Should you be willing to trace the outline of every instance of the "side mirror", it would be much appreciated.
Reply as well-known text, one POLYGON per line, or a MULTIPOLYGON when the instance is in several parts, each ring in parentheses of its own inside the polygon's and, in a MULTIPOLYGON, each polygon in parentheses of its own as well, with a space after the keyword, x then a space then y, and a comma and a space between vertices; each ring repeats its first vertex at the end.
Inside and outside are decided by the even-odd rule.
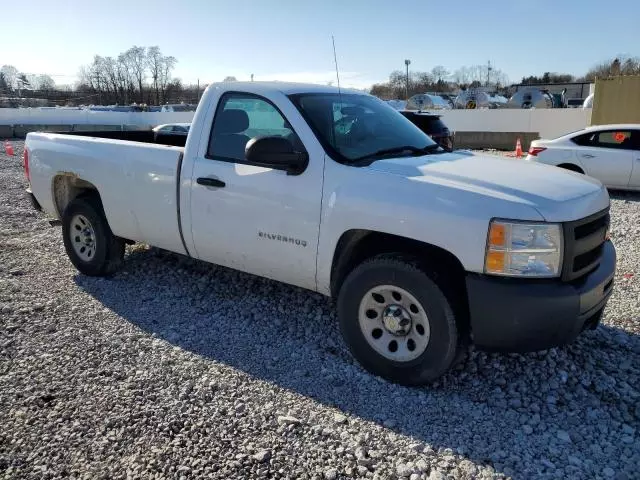
POLYGON ((245 157, 248 162, 255 165, 275 169, 284 170, 290 175, 299 175, 305 170, 308 164, 308 154, 305 152, 296 152, 292 144, 288 139, 278 136, 252 138, 246 145, 245 150, 245 157))

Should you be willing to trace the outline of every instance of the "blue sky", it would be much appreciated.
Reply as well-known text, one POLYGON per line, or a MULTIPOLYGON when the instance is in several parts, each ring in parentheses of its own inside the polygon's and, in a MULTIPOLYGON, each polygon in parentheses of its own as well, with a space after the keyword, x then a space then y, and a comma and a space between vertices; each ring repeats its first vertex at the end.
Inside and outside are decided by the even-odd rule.
POLYGON ((393 69, 404 69, 404 58, 411 59, 411 69, 426 71, 441 64, 451 71, 466 65, 485 64, 489 60, 514 82, 529 74, 541 74, 545 71, 582 74, 591 66, 619 54, 640 55, 640 0, 622 0, 607 2, 588 0, 502 0, 449 2, 426 0, 172 0, 83 0, 30 0, 18 15, 3 19, 0 64, 10 64, 27 73, 50 73, 57 83, 73 83, 80 66, 91 62, 93 54, 116 55, 133 45, 159 46, 163 52, 178 59, 175 75, 187 83, 219 81, 229 74, 247 80, 252 72, 257 80, 276 79, 325 83, 335 78, 331 37, 335 36, 342 81, 345 86, 364 87, 386 79, 393 69))

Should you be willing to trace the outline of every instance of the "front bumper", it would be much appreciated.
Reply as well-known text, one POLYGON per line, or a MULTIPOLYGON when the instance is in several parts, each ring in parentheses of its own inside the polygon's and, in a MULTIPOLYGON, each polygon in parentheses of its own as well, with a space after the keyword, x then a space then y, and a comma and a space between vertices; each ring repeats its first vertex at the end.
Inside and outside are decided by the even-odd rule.
POLYGON ((608 240, 603 246, 601 261, 597 269, 578 281, 566 283, 560 281, 530 280, 494 277, 469 273, 466 280, 469 303, 471 330, 474 344, 480 349, 509 352, 524 352, 542 350, 568 344, 587 328, 596 328, 612 291, 616 262, 616 252, 612 243, 608 240))

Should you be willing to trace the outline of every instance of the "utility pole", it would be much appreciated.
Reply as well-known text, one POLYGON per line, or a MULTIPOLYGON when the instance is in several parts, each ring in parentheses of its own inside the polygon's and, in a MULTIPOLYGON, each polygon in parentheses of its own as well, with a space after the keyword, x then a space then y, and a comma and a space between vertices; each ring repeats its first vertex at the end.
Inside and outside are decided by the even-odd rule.
POLYGON ((254 74, 251 74, 251 82, 255 81, 254 80, 254 74))
POLYGON ((409 59, 407 59, 405 60, 406 72, 406 98, 408 101, 409 95, 409 66, 411 62, 409 59))
POLYGON ((490 78, 490 73, 492 70, 491 63, 489 59, 488 63, 487 74, 487 78, 486 85, 489 86, 490 78))
POLYGON ((199 94, 199 77, 197 80, 197 90, 196 101, 197 99, 196 103, 198 103, 200 99, 199 94))

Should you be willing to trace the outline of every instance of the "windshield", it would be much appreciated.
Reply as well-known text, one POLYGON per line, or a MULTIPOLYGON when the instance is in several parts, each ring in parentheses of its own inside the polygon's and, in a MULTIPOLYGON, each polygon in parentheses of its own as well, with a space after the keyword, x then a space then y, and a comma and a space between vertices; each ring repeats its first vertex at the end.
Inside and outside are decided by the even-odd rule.
POLYGON ((422 150, 435 144, 433 140, 392 107, 375 97, 366 95, 330 93, 331 94, 297 94, 289 97, 315 132, 323 146, 336 160, 345 163, 352 163, 357 160, 373 156, 378 152, 387 152, 396 156, 400 155, 404 152, 415 155, 418 150, 422 150))

